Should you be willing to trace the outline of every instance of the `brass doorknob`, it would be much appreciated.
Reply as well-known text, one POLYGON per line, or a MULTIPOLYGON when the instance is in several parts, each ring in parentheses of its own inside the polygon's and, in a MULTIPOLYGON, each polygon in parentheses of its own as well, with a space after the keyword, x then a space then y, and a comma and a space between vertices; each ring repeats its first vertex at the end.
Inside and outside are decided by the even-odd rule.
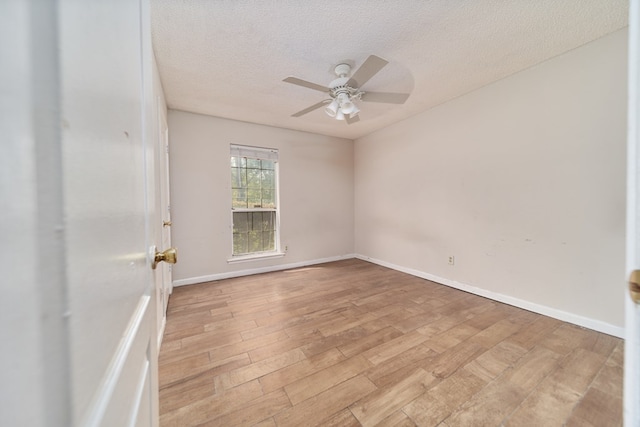
POLYGON ((163 221, 162 225, 164 226, 162 227, 171 226, 172 224, 172 222, 170 221, 163 221))
POLYGON ((169 248, 162 252, 155 251, 155 255, 152 264, 152 269, 155 269, 158 263, 162 261, 172 264, 175 264, 177 261, 177 252, 175 248, 169 248))
POLYGON ((631 272, 629 280, 629 292, 632 299, 636 304, 640 304, 640 270, 635 270, 631 272))

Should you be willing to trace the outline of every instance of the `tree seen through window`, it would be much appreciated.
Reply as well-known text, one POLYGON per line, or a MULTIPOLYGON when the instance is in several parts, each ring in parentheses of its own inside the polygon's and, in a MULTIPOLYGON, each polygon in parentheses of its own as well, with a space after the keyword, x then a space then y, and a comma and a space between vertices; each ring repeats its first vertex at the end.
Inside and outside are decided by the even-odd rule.
POLYGON ((232 146, 231 165, 233 236, 233 256, 276 251, 277 247, 277 191, 276 184, 277 162, 274 158, 264 159, 234 154, 232 146))

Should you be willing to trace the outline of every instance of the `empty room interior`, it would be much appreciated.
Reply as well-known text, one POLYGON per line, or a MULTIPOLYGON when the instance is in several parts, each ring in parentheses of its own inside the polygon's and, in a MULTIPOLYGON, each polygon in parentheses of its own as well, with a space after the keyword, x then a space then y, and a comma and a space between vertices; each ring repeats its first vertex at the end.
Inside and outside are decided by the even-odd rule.
POLYGON ((160 422, 161 426, 442 425, 621 425, 624 338, 628 3, 620 0, 495 1, 195 2, 152 0, 150 10, 158 113, 167 119, 167 232, 178 254, 175 266, 162 265, 170 279, 158 317, 160 422))

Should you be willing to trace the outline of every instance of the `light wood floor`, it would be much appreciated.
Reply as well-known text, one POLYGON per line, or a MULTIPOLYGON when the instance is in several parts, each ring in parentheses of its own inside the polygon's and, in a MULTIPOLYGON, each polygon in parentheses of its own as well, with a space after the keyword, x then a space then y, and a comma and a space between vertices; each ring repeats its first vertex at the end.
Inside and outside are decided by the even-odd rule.
POLYGON ((160 354, 160 409, 162 426, 234 426, 239 425, 284 426, 328 425, 333 426, 500 426, 621 426, 623 344, 622 340, 358 260, 349 260, 310 267, 176 288, 170 300, 166 330, 160 354))

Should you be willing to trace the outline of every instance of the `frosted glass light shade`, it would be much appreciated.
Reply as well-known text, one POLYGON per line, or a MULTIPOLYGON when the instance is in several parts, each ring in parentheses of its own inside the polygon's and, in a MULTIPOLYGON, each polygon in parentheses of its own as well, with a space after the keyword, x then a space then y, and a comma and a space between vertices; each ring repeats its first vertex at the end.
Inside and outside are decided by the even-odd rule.
POLYGON ((338 103, 339 101, 340 109, 342 110, 344 114, 350 114, 353 110, 355 106, 354 104, 347 93, 342 93, 337 97, 338 103))
POLYGON ((344 114, 350 114, 354 111, 356 107, 354 103, 349 100, 345 102, 344 102, 340 105, 341 109, 342 110, 344 114))
POLYGON ((326 114, 330 116, 331 117, 336 117, 336 115, 339 109, 339 104, 338 102, 335 98, 325 109, 326 114))
POLYGON ((359 114, 360 110, 355 104, 353 104, 354 106, 353 111, 349 113, 349 117, 352 118, 356 117, 359 114))

